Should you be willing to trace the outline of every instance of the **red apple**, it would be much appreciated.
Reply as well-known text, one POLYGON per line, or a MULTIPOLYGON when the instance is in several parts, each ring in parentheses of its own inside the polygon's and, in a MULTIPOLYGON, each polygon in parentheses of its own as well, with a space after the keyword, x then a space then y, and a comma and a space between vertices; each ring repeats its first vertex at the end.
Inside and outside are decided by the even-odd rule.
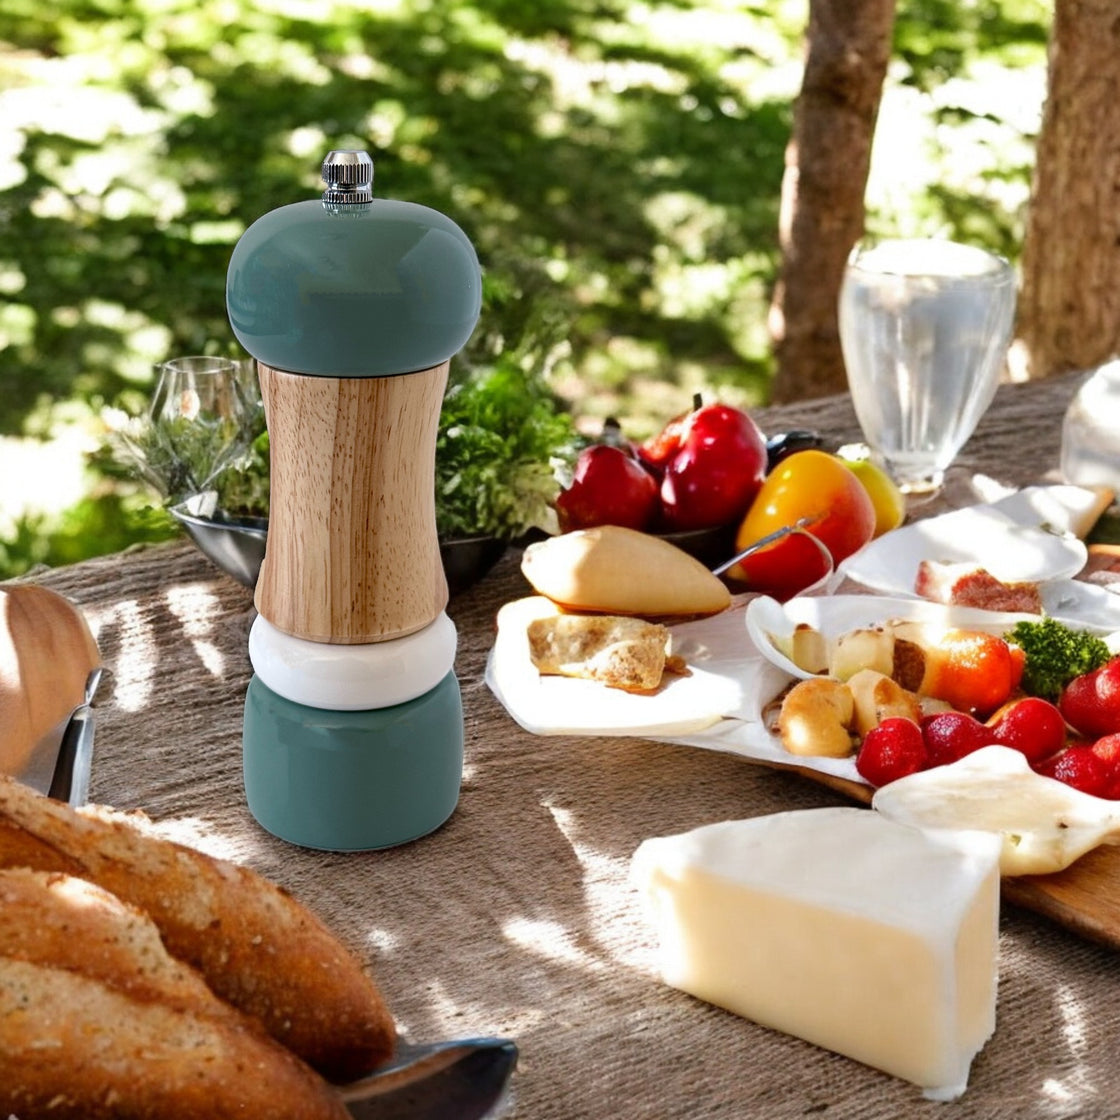
POLYGON ((682 420, 671 423, 656 454, 664 463, 660 490, 662 523, 670 531, 712 528, 730 524, 742 518, 766 476, 767 450, 764 436, 752 418, 742 410, 722 404, 711 404, 694 410, 682 420), (676 434, 676 450, 671 450, 671 435, 676 434))
POLYGON ((658 507, 657 484, 652 475, 633 457, 619 447, 601 443, 585 448, 577 458, 572 482, 558 497, 555 503, 562 532, 608 524, 644 531, 651 526, 658 507))

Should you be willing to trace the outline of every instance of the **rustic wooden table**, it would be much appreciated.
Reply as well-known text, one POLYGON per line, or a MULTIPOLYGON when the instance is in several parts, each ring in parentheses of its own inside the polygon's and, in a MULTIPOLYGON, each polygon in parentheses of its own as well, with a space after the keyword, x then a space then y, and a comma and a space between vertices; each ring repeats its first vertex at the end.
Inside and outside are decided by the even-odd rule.
MULTIPOLYGON (((998 1030, 974 1064, 969 1092, 953 1106, 925 1103, 913 1087, 670 990, 656 976, 653 939, 628 880, 629 859, 642 838, 687 830, 704 822, 842 802, 843 796, 798 776, 718 752, 634 739, 533 737, 514 724, 482 681, 498 606, 528 591, 512 549, 486 579, 450 603, 460 642, 457 667, 466 710, 466 769, 459 807, 445 827, 418 842, 382 852, 334 854, 297 849, 260 830, 244 806, 240 749, 242 701, 251 671, 246 650, 253 609, 250 593, 216 571, 190 545, 177 545, 140 549, 45 573, 41 579, 85 606, 113 678, 100 704, 91 797, 123 809, 144 809, 166 834, 259 869, 317 910, 373 968, 403 1031, 418 1041, 486 1033, 514 1037, 522 1050, 508 1115, 543 1120, 613 1117, 656 1120, 938 1117, 996 1120, 1120 1117, 1120 1081, 1115 1056, 1120 1019, 1120 969, 1115 952, 1015 904, 1005 905, 1001 920, 1001 980, 998 1030)), ((955 493, 976 473, 1014 486, 1043 479, 1056 468, 1061 415, 1077 381, 1070 379, 1003 389, 952 473, 955 493)), ((761 412, 764 428, 815 427, 839 442, 860 436, 846 397, 761 412)))

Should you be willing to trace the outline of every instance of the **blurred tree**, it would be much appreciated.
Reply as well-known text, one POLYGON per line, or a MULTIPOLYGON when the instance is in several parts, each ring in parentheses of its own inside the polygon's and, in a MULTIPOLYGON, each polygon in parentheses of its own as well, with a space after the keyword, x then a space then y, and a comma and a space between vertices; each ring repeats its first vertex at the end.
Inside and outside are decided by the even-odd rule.
MULTIPOLYGON (((964 181, 954 174, 949 153, 932 152, 922 168, 929 177, 911 214, 872 212, 867 199, 869 157, 901 137, 884 135, 878 115, 886 77, 894 67, 894 80, 924 96, 937 133, 952 125, 972 125, 990 140, 997 122, 1015 131, 1015 107, 998 97, 1024 59, 1044 46, 1049 28, 1044 5, 1027 0, 961 5, 954 0, 811 0, 803 85, 794 108, 794 132, 787 150, 781 209, 782 261, 769 317, 777 365, 771 400, 782 401, 846 391, 847 383, 838 337, 837 302, 845 261, 853 244, 866 235, 945 236, 981 245, 1018 260, 1024 214, 1002 209, 997 180, 1029 175, 1034 135, 1027 135, 1027 156, 1001 150, 998 171, 987 170, 964 181), (933 94, 964 74, 990 51, 997 60, 984 87, 984 97, 971 101, 962 87, 936 101, 933 94)), ((913 169, 894 163, 889 171, 904 179, 913 169)), ((922 122, 915 117, 909 124, 920 133, 922 122)), ((1107 63, 1114 71, 1119 64, 1114 56, 1107 63)))
MULTIPOLYGON (((550 365, 550 382, 592 431, 615 414, 638 439, 687 407, 695 391, 749 408, 767 401, 775 366, 766 319, 780 259, 778 214, 783 165, 801 69, 807 0, 652 0, 636 20, 626 0, 379 0, 374 4, 256 0, 11 0, 0 5, 0 463, 8 439, 55 447, 60 430, 97 439, 109 405, 136 413, 148 405, 153 363, 173 354, 235 352, 224 308, 224 276, 232 247, 246 226, 267 210, 318 194, 318 162, 330 147, 366 147, 377 162, 377 193, 426 203, 451 215, 474 240, 486 272, 487 312, 463 362, 477 367, 499 356, 566 353, 550 365)), ((922 94, 903 130, 935 129, 937 140, 891 179, 891 198, 868 201, 868 225, 883 231, 910 217, 1018 255, 1018 194, 1025 195, 1031 155, 1007 154, 999 141, 1009 130, 997 102, 1006 59, 1035 68, 1034 42, 1045 42, 1046 0, 898 0, 892 81, 922 94), (934 91, 972 90, 974 109, 934 91)), ((0 474, 0 574, 73 560, 174 530, 103 458, 90 464, 84 496, 63 517, 60 505, 4 504, 5 492, 38 493, 28 478, 0 474)))
POLYGON ((1120 112, 1120 10, 1115 0, 1057 0, 1049 57, 1048 96, 1037 151, 1036 171, 1023 252, 1018 334, 1021 346, 1022 373, 1032 378, 1094 366, 1120 354, 1120 112))
POLYGON ((770 323, 778 365, 771 399, 785 401, 840 391, 847 387, 836 317, 837 296, 848 252, 864 232, 864 202, 875 124, 890 55, 896 0, 811 0, 803 84, 795 107, 793 134, 787 149, 780 218, 782 265, 771 308, 770 323))

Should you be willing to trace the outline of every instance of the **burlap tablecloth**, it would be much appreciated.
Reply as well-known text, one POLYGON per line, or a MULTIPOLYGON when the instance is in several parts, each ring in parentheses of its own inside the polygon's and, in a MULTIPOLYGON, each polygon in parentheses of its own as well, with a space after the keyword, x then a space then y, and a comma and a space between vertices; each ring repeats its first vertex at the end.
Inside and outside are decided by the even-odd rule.
MULTIPOLYGON (((113 678, 99 704, 92 798, 124 809, 143 808, 168 834, 259 869, 320 913, 373 969, 404 1032, 418 1041, 489 1033, 514 1037, 522 1052, 508 1115, 535 1120, 824 1117, 869 1120, 905 1117, 1003 1118, 1120 1117, 1120 962, 1115 953, 1080 939, 1043 918, 1005 906, 1001 921, 1001 975, 997 1033, 975 1062, 968 1093, 955 1104, 928 1104, 907 1084, 667 989, 656 977, 653 939, 628 880, 628 861, 641 839, 724 819, 841 802, 841 797, 803 778, 706 750, 627 739, 532 737, 514 725, 481 679, 498 605, 527 591, 512 550, 487 579, 450 603, 461 641, 457 664, 466 715, 466 768, 459 808, 439 832, 399 849, 361 854, 327 854, 297 849, 263 832, 247 812, 241 781, 240 731, 243 698, 251 670, 245 646, 253 612, 251 596, 185 544, 136 550, 46 573, 42 579, 86 607, 113 678)), ((1059 418, 1074 383, 1005 389, 961 460, 962 467, 1020 483, 1037 480, 1056 465, 1059 418)), ((847 440, 859 437, 846 397, 760 414, 768 431, 807 425, 847 440)))

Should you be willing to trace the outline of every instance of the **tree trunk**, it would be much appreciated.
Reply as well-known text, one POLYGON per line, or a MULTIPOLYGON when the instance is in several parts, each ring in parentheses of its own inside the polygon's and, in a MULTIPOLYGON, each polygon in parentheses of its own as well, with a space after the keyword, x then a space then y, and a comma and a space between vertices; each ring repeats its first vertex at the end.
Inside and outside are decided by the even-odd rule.
POLYGON ((847 385, 838 334, 837 301, 847 255, 864 230, 864 199, 874 130, 891 48, 896 0, 811 0, 803 84, 795 106, 793 132, 787 151, 781 203, 780 230, 783 264, 770 311, 770 330, 778 363, 772 398, 776 403, 843 391, 847 385))
POLYGON ((1120 13, 1115 0, 1057 0, 1050 45, 1048 94, 1037 150, 1033 192, 1024 242, 1015 367, 1016 376, 1036 378, 1097 365, 1120 352, 1120 110, 1120 13))

